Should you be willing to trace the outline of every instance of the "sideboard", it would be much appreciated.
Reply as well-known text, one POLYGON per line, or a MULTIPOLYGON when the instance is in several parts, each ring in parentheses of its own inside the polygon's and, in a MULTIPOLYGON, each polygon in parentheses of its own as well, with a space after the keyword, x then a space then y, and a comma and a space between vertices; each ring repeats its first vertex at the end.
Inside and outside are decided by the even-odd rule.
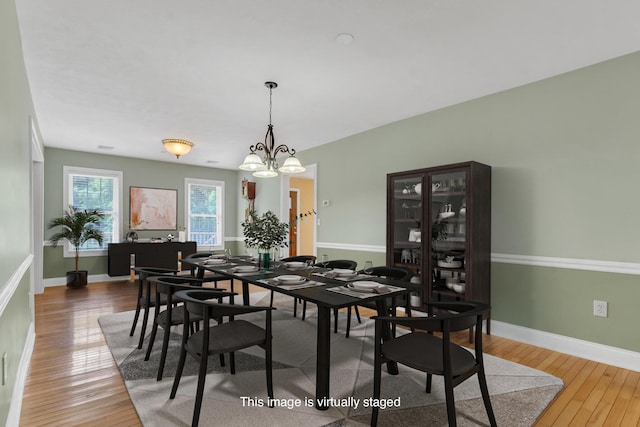
POLYGON ((178 252, 181 252, 181 256, 185 257, 197 251, 197 246, 196 242, 179 242, 143 243, 138 242, 134 243, 112 243, 108 245, 108 276, 124 276, 129 275, 133 260, 135 266, 144 267, 177 268, 178 262, 178 252))

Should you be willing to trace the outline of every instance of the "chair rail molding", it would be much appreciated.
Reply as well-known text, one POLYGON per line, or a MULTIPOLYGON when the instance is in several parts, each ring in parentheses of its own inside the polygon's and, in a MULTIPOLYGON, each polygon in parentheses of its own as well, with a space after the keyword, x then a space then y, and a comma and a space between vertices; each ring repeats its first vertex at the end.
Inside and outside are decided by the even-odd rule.
POLYGON ((316 245, 319 248, 335 249, 356 251, 371 252, 382 253, 386 253, 386 246, 382 245, 373 245, 357 244, 341 243, 321 242, 317 242, 316 245))
POLYGON ((1 316, 9 302, 11 298, 15 292, 22 278, 27 272, 33 261, 33 254, 29 254, 23 261, 20 265, 14 272, 9 279, 0 290, 0 316, 1 316))
POLYGON ((640 275, 640 263, 620 262, 583 259, 534 256, 493 253, 492 252, 491 262, 525 265, 558 268, 592 271, 615 273, 640 275))

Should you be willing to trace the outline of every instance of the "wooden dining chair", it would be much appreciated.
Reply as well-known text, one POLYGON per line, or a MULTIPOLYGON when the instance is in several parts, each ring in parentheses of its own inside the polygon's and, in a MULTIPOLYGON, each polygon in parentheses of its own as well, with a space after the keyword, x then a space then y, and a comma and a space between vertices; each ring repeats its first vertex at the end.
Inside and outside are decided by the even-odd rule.
POLYGON ((141 309, 144 310, 141 330, 139 342, 137 348, 141 349, 143 345, 146 329, 151 308, 157 305, 166 305, 166 299, 156 300, 155 296, 155 292, 151 292, 150 284, 147 279, 152 276, 157 276, 161 275, 170 276, 174 276, 178 274, 178 269, 172 269, 153 267, 134 267, 133 270, 138 276, 138 288, 135 312, 132 327, 130 332, 130 336, 134 335, 141 309))
POLYGON ((261 307, 218 303, 210 300, 224 294, 233 295, 234 294, 208 289, 201 290, 183 290, 176 292, 175 296, 184 302, 184 312, 183 335, 180 356, 170 398, 174 399, 177 392, 185 363, 187 354, 199 362, 199 371, 192 425, 194 427, 198 425, 199 421, 207 369, 207 363, 210 356, 229 353, 231 375, 235 374, 235 352, 242 349, 257 346, 265 350, 265 366, 267 386, 267 393, 270 400, 274 398, 272 375, 272 354, 271 307, 261 307), (265 312, 264 328, 238 318, 247 313, 265 312), (202 329, 191 335, 190 330, 190 324, 193 316, 198 316, 202 318, 202 329), (211 319, 221 322, 216 325, 210 325, 211 319))
MULTIPOLYGON (((170 337, 171 327, 184 324, 184 310, 180 306, 173 307, 178 302, 174 295, 177 291, 201 288, 206 281, 191 277, 155 276, 148 279, 155 287, 156 300, 166 300, 166 309, 162 311, 159 305, 155 306, 154 318, 153 325, 148 344, 146 354, 144 360, 148 361, 152 351, 158 328, 159 326, 164 331, 160 358, 157 376, 158 381, 162 380, 163 373, 170 337)), ((192 331, 197 329, 202 318, 194 314, 190 319, 192 331)), ((225 290, 216 288, 213 291, 223 292, 225 290)))
MULTIPOLYGON (((491 308, 487 304, 471 302, 427 302, 428 317, 375 317, 374 374, 373 399, 379 399, 381 394, 382 364, 393 361, 426 373, 426 392, 431 393, 432 376, 436 375, 444 377, 444 384, 448 422, 449 426, 457 426, 454 396, 454 388, 473 375, 477 375, 483 401, 490 425, 496 427, 496 421, 491 403, 484 370, 482 340, 482 318, 489 313, 491 308), (451 342, 451 333, 475 327, 474 353, 451 342), (389 324, 396 324, 410 328, 414 331, 383 342, 383 331, 389 328, 389 324), (441 334, 436 336, 434 332, 441 334)), ((374 406, 370 425, 376 427, 380 408, 374 406)))
MULTIPOLYGON (((369 269, 366 272, 362 270, 359 273, 380 277, 385 277, 403 281, 409 281, 413 274, 410 270, 402 267, 388 266, 376 266, 369 269)), ((374 310, 378 309, 377 308, 376 304, 372 302, 362 301, 353 306, 358 323, 361 323, 361 319, 358 306, 360 306, 374 310)), ((351 305, 347 309, 347 323, 345 337, 349 337, 351 321, 351 305)), ((391 315, 395 315, 396 299, 388 299, 387 304, 391 315)), ((411 310, 408 298, 406 298, 406 303, 404 300, 403 302, 409 316, 411 310)))

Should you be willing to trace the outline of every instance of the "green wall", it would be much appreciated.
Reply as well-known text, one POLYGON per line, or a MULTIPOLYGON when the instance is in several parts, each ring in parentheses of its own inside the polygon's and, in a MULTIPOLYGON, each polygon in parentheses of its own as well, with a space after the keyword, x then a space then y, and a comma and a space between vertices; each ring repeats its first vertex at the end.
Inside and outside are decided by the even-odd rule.
MULTIPOLYGON (((318 243, 384 246, 386 229, 386 173, 472 160, 492 165, 492 253, 523 256, 639 263, 640 228, 634 213, 640 211, 637 185, 640 181, 640 119, 640 53, 636 53, 531 84, 387 125, 303 152, 300 156, 303 163, 318 163, 318 200, 330 200, 330 207, 319 207, 318 243)), ((494 318, 506 322, 636 351, 640 350, 634 310, 627 301, 638 301, 638 276, 494 263, 492 279, 494 318), (609 300, 609 318, 593 318, 593 299, 609 300)), ((348 255, 320 247, 318 252, 348 255)), ((359 259, 376 255, 361 254, 359 259)))
MULTIPOLYGON (((193 166, 177 163, 163 162, 73 151, 51 148, 45 148, 45 193, 44 216, 46 225, 53 218, 61 216, 63 211, 63 166, 73 166, 122 171, 123 177, 122 217, 120 221, 122 240, 129 230, 129 187, 133 186, 174 189, 178 189, 178 226, 182 228, 185 224, 185 177, 225 181, 225 237, 234 237, 238 235, 239 223, 236 219, 240 188, 238 173, 234 171, 193 166)), ((62 244, 57 247, 45 247, 44 256, 44 278, 64 277, 66 271, 74 269, 74 258, 63 258, 62 244)), ((80 261, 81 268, 89 270, 90 275, 107 274, 107 256, 101 257, 82 257, 80 261)), ((165 237, 170 232, 177 236, 176 230, 138 232, 139 238, 156 237, 165 237)), ((45 230, 45 239, 52 235, 56 230, 45 230)), ((236 242, 232 241, 226 243, 233 251, 236 247, 236 242)))
POLYGON ((23 263, 29 258, 31 241, 30 216, 30 132, 29 117, 35 117, 23 59, 14 1, 1 1, 0 9, 0 136, 3 153, 0 157, 0 191, 2 198, 0 205, 0 288, 0 358, 5 352, 8 356, 8 383, 0 388, 0 425, 5 425, 9 417, 12 395, 17 382, 18 369, 33 319, 29 302, 30 284, 30 269, 21 275, 23 263))

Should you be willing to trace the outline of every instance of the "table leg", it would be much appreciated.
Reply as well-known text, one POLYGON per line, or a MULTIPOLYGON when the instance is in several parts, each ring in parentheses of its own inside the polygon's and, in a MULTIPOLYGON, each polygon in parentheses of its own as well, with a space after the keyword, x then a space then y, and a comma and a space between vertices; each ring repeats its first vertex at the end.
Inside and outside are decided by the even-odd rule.
POLYGON ((318 306, 317 347, 316 380, 316 409, 321 410, 326 410, 330 407, 322 400, 329 399, 330 356, 330 327, 331 311, 328 307, 318 306))
POLYGON ((248 282, 243 280, 242 283, 243 304, 246 305, 250 305, 249 292, 249 284, 248 282))

